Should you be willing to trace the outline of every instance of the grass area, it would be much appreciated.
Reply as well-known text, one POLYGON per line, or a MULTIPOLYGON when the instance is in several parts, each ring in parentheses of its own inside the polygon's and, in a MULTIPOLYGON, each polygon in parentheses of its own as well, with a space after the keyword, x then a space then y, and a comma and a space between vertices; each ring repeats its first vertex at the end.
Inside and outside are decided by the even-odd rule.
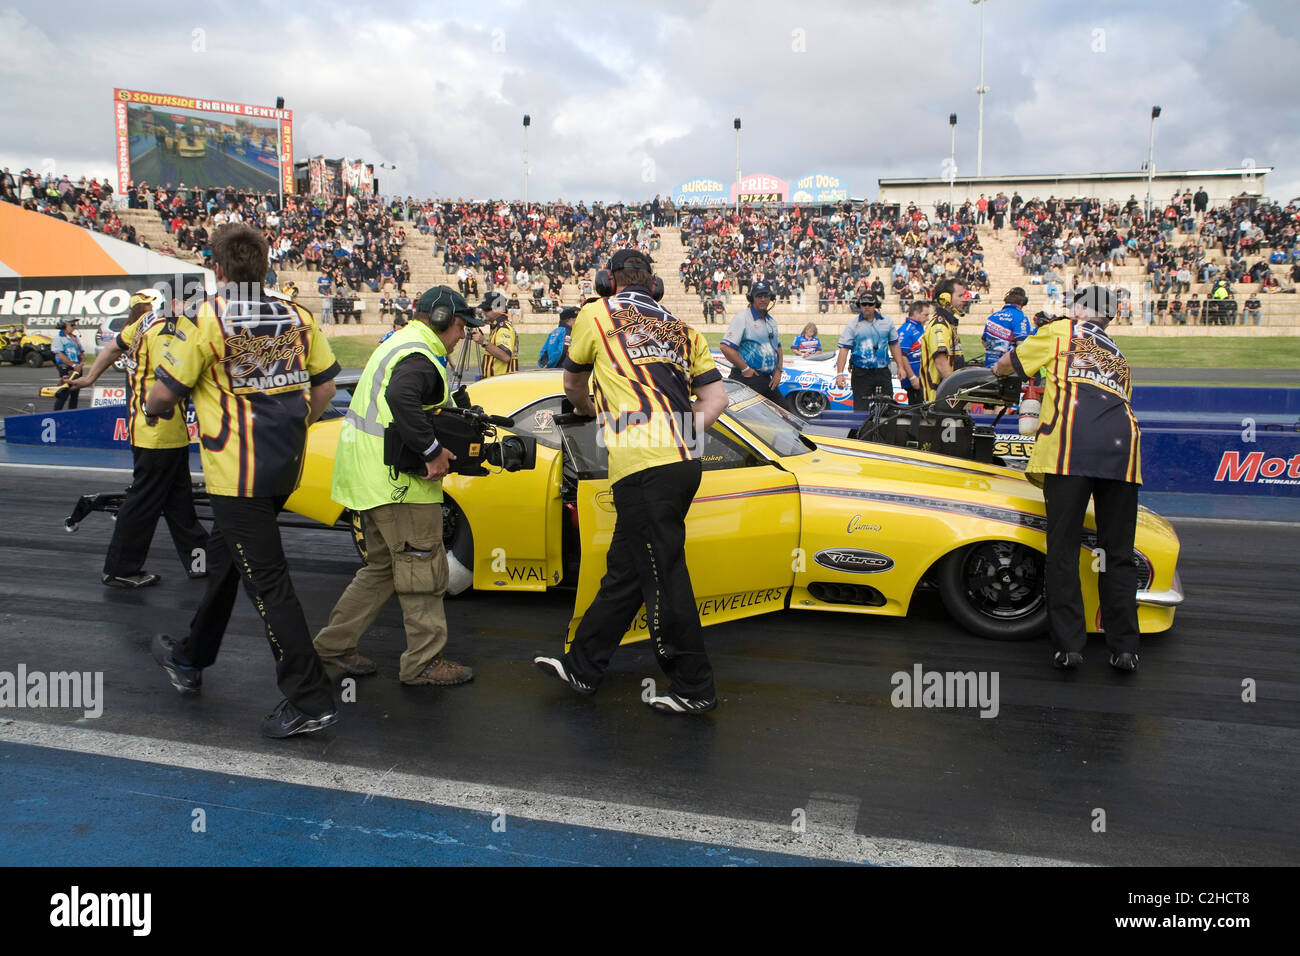
MULTIPOLYGON (((1240 338, 1151 338, 1119 335, 1115 338, 1133 368, 1227 368, 1292 369, 1300 367, 1300 337, 1240 338)), ((361 368, 378 342, 378 336, 338 336, 329 340, 341 365, 346 368, 361 368)), ((520 334, 520 368, 534 368, 546 335, 539 333, 520 334)), ((983 348, 979 336, 963 334, 962 341, 967 356, 982 356, 983 348)), ((721 330, 704 332, 711 347, 717 349, 723 334, 721 330)), ((823 346, 832 347, 837 333, 821 335, 823 346)), ((782 339, 788 349, 795 336, 786 334, 782 339)), ((1234 382, 1215 384, 1240 384, 1234 382)))

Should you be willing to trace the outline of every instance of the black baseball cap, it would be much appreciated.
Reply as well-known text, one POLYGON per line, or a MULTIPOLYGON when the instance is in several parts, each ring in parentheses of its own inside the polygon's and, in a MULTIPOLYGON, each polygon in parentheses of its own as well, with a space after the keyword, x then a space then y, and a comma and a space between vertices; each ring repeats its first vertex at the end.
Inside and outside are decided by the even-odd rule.
POLYGON ((770 284, 765 281, 758 281, 753 283, 750 293, 750 298, 757 298, 761 296, 765 296, 772 297, 773 293, 770 284))
POLYGON ((617 272, 632 269, 639 269, 649 272, 653 271, 651 258, 646 254, 634 249, 621 249, 613 253, 609 261, 609 272, 617 272))
POLYGON ((580 310, 578 307, 572 306, 568 306, 561 309, 558 315, 560 321, 575 319, 580 310))
POLYGON ((460 316, 468 327, 480 327, 487 324, 477 316, 475 310, 471 307, 460 293, 447 286, 437 286, 427 290, 421 295, 415 308, 416 313, 431 314, 436 307, 449 306, 455 315, 460 316))
POLYGON ((870 291, 866 291, 856 297, 855 304, 859 306, 866 305, 874 307, 880 307, 880 302, 879 298, 875 293, 870 291))
POLYGON ((482 312, 506 312, 508 304, 505 294, 498 290, 492 290, 486 294, 479 308, 482 312))

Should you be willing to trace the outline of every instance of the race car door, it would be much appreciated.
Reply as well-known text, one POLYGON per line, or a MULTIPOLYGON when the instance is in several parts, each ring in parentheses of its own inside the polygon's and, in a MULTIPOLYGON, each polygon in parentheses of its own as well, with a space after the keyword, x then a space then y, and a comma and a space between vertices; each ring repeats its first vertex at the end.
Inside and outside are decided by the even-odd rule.
MULTIPOLYGON (((786 606, 799 539, 799 497, 795 477, 771 463, 721 422, 710 428, 704 444, 702 481, 686 519, 686 554, 694 595, 704 626, 744 618, 786 606)), ((598 591, 617 517, 604 448, 597 441, 595 423, 562 424, 566 458, 566 473, 577 482, 576 502, 581 546, 581 564, 569 639, 598 591)), ((644 607, 640 609, 623 639, 624 644, 649 638, 644 607)))

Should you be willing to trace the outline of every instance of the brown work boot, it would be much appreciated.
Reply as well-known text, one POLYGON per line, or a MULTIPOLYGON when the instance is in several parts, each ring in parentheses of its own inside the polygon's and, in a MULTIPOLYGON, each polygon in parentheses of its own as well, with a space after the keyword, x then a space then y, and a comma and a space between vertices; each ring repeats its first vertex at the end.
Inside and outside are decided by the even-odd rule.
POLYGON ((472 680, 474 676, 472 669, 448 660, 440 654, 413 680, 402 682, 410 686, 433 685, 448 686, 466 683, 472 680))
POLYGON ((322 662, 327 666, 332 665, 336 667, 346 675, 359 676, 371 675, 377 673, 377 667, 373 661, 361 655, 357 649, 353 648, 344 654, 336 657, 322 658, 322 662))

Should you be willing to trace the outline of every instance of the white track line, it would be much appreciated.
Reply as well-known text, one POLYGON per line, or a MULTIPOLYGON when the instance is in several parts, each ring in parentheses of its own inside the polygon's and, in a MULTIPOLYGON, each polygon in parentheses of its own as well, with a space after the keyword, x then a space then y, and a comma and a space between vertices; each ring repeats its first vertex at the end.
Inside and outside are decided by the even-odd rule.
POLYGON ((472 811, 568 825, 834 861, 919 866, 1021 866, 1070 865, 1068 861, 903 840, 868 837, 812 823, 805 834, 797 834, 787 825, 606 802, 337 764, 291 756, 216 747, 37 722, 0 720, 0 741, 77 752, 354 793, 364 800, 375 795, 472 811))
MULTIPOLYGON (((8 462, 0 462, 0 469, 33 470, 55 470, 91 474, 95 473, 106 474, 133 474, 133 469, 128 467, 119 468, 53 464, 39 464, 8 462)), ((191 479, 201 479, 203 476, 202 472, 190 472, 191 479)))

